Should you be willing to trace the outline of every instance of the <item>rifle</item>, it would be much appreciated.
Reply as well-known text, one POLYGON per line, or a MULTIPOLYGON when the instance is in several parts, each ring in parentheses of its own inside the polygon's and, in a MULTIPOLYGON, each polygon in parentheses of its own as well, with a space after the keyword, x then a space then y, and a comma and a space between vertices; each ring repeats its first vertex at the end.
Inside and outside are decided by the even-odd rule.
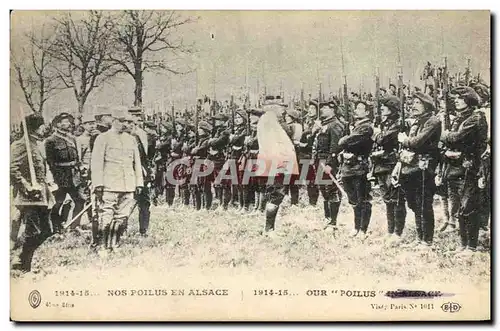
POLYGON ((231 93, 230 103, 231 119, 231 134, 234 134, 234 122, 235 118, 234 109, 234 97, 231 93))
POLYGON ((196 132, 195 133, 195 144, 198 145, 199 140, 198 129, 199 113, 198 100, 196 100, 195 117, 195 128, 196 132))
POLYGON ((320 116, 320 112, 321 102, 323 101, 322 98, 322 85, 320 81, 319 86, 319 92, 318 99, 317 116, 317 120, 319 120, 320 116))
POLYGON ((30 183, 33 191, 40 191, 40 194, 34 194, 35 198, 39 198, 41 193, 41 187, 36 178, 36 174, 34 166, 33 157, 31 147, 29 140, 28 132, 27 127, 26 120, 23 108, 21 104, 20 109, 20 113, 22 120, 22 124, 24 140, 25 142, 29 168, 30 174, 30 183))
POLYGON ((172 122, 173 130, 173 135, 176 137, 177 136, 175 119, 175 112, 174 105, 172 102, 171 111, 172 122))
POLYGON ((304 90, 302 86, 301 91, 300 98, 301 116, 301 121, 302 131, 304 131, 304 105, 304 90))
POLYGON ((381 124, 381 120, 380 101, 380 82, 379 67, 376 68, 375 85, 375 90, 376 88, 375 95, 376 117, 375 122, 375 126, 379 126, 381 124))

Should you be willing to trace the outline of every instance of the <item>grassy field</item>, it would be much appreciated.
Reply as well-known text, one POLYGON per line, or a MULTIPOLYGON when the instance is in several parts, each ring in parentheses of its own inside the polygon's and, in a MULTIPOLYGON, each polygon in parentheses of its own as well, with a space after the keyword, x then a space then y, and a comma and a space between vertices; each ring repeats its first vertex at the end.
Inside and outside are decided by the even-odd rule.
MULTIPOLYGON (((490 254, 488 249, 478 252, 470 259, 456 260, 451 252, 458 246, 458 233, 436 234, 434 251, 425 253, 397 247, 389 247, 383 242, 386 231, 385 208, 382 202, 375 198, 368 239, 364 242, 347 237, 353 225, 353 216, 351 208, 344 199, 338 219, 339 229, 336 239, 323 231, 322 204, 321 199, 316 207, 307 206, 303 198, 299 207, 290 207, 287 196, 278 215, 277 229, 281 236, 276 238, 265 237, 260 234, 264 224, 264 215, 259 213, 241 214, 234 209, 226 211, 196 211, 176 204, 173 209, 163 205, 152 207, 149 237, 144 238, 137 236, 138 227, 136 214, 132 217, 128 234, 121 249, 109 257, 100 257, 89 252, 90 234, 67 233, 64 238, 51 238, 35 253, 34 264, 35 272, 15 277, 14 281, 36 282, 48 277, 64 280, 74 271, 87 272, 98 278, 101 272, 115 269, 124 274, 137 267, 153 271, 166 269, 187 268, 195 272, 235 270, 252 273, 268 272, 272 270, 295 274, 312 273, 326 281, 330 279, 340 280, 369 279, 376 284, 397 280, 402 283, 429 282, 446 284, 450 282, 482 286, 488 285, 490 280, 490 254)), ((409 211, 403 236, 406 242, 412 241, 415 236, 413 212, 409 211)), ((436 230, 442 222, 442 212, 436 201, 436 230)), ((489 247, 487 234, 483 234, 482 243, 489 247)))

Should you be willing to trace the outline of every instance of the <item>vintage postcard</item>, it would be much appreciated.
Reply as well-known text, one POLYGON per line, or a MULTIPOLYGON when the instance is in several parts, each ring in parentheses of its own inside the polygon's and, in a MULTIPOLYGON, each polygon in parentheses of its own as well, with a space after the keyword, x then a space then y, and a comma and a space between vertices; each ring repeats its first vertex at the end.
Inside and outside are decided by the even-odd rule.
POLYGON ((10 78, 10 252, 11 320, 18 321, 485 321, 491 320, 491 189, 490 114, 491 12, 484 11, 196 11, 148 10, 28 11, 11 11, 10 78))

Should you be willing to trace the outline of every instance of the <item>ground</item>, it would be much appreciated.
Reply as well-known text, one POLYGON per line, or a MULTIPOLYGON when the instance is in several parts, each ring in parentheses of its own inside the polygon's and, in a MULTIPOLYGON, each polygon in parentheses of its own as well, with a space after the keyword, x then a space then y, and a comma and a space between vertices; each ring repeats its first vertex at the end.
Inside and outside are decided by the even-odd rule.
MULTIPOLYGON (((436 229, 435 250, 427 253, 385 246, 384 239, 386 232, 385 208, 379 197, 375 198, 368 239, 363 243, 359 240, 353 240, 347 236, 352 229, 353 217, 351 208, 344 199, 338 219, 339 231, 335 238, 323 231, 322 204, 321 199, 316 207, 307 206, 305 199, 301 199, 300 207, 291 207, 287 196, 278 215, 277 229, 281 236, 274 238, 268 238, 261 235, 265 218, 261 213, 242 214, 233 209, 226 211, 198 211, 176 204, 173 209, 163 204, 152 209, 149 238, 137 237, 138 225, 136 213, 130 220, 130 229, 121 249, 112 256, 100 257, 89 252, 90 234, 67 233, 64 238, 52 238, 36 252, 34 260, 35 272, 24 275, 14 275, 13 282, 25 282, 36 283, 48 277, 63 282, 77 272, 97 278, 111 270, 116 274, 124 275, 138 268, 151 271, 160 270, 189 270, 193 273, 216 272, 222 273, 233 272, 256 274, 262 273, 303 275, 312 274, 322 282, 361 279, 374 284, 389 283, 394 280, 406 284, 430 282, 436 284, 461 283, 481 287, 490 285, 490 251, 486 249, 465 260, 457 260, 451 253, 458 245, 458 233, 440 234, 437 230, 443 221, 441 209, 436 199, 436 229)), ((403 236, 407 243, 415 237, 413 212, 409 211, 403 236)))

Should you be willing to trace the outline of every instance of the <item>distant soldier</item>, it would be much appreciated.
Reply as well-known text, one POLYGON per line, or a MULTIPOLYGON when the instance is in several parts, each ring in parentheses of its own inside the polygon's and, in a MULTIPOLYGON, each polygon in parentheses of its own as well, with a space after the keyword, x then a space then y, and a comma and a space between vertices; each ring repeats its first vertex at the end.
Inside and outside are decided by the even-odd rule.
MULTIPOLYGON (((49 168, 53 175, 54 180, 58 187, 58 190, 54 192, 56 203, 51 212, 51 217, 56 232, 62 231, 62 224, 68 220, 68 215, 66 209, 62 207, 68 194, 74 202, 74 215, 78 214, 83 208, 85 200, 80 194, 80 185, 82 185, 80 170, 80 159, 79 150, 76 139, 72 134, 72 130, 74 121, 74 117, 68 113, 61 113, 54 118, 53 123, 57 130, 45 141, 46 156, 49 168)), ((79 224, 79 220, 76 220, 71 227, 74 228, 79 224)))
MULTIPOLYGON (((214 183, 222 169, 226 160, 226 155, 225 155, 229 142, 230 131, 224 126, 228 118, 223 115, 218 114, 212 118, 213 124, 213 137, 208 140, 207 159, 212 162, 214 166, 213 171, 209 176, 205 177, 206 181, 210 182, 210 188, 213 182, 216 194, 222 194, 222 199, 221 203, 224 210, 226 210, 231 200, 231 180, 225 179, 218 183, 214 183)), ((210 201, 205 200, 206 208, 210 209, 212 204, 212 200, 210 197, 210 201)), ((208 197, 207 193, 205 196, 208 197)), ((206 189, 208 189, 207 185, 206 189)))
POLYGON ((11 144, 11 154, 10 173, 11 183, 16 193, 14 200, 14 204, 20 212, 20 217, 25 225, 24 235, 23 233, 24 240, 21 252, 17 260, 12 265, 12 270, 19 270, 22 272, 30 272, 32 267, 32 261, 35 250, 50 236, 51 232, 48 207, 50 194, 47 182, 47 169, 43 154, 39 146, 39 142, 42 138, 44 127, 44 119, 40 115, 32 114, 25 118, 26 123, 29 147, 32 157, 32 165, 35 177, 31 178, 30 167, 30 163, 27 152, 28 148, 24 137, 22 137, 11 144))
POLYGON ((414 243, 409 245, 416 248, 426 250, 431 249, 433 242, 434 230, 435 222, 433 204, 433 199, 436 189, 434 178, 439 155, 438 143, 441 133, 441 122, 438 117, 433 115, 434 107, 433 99, 428 95, 421 92, 418 92, 413 95, 412 116, 415 120, 409 130, 409 134, 403 133, 398 133, 398 140, 401 144, 403 148, 400 153, 401 171, 400 182, 410 209, 414 212, 415 216, 417 235, 417 239, 414 243))
MULTIPOLYGON (((200 210, 202 206, 202 198, 201 194, 203 194, 206 209, 209 210, 211 207, 213 198, 212 189, 212 182, 213 174, 207 176, 196 178, 196 182, 191 184, 191 189, 193 193, 195 206, 196 210, 200 210)), ((208 160, 208 151, 210 147, 210 134, 214 128, 207 122, 201 120, 198 124, 198 144, 191 151, 194 161, 199 160, 208 160)), ((205 171, 206 167, 206 164, 197 165, 201 167, 200 171, 205 171)))
POLYGON ((481 156, 486 149, 487 133, 488 127, 483 113, 474 111, 475 107, 479 105, 479 97, 472 87, 456 87, 452 92, 458 95, 455 100, 456 116, 449 131, 442 132, 441 138, 448 150, 445 155, 448 165, 447 170, 443 177, 448 183, 449 197, 453 216, 458 218, 462 252, 459 254, 465 256, 477 251, 479 229, 481 224, 480 216, 481 196, 478 185, 478 175, 481 164, 481 156))
MULTIPOLYGON (((300 123, 301 119, 301 115, 299 111, 292 109, 287 109, 285 113, 285 122, 289 130, 288 133, 291 140, 295 147, 296 153, 297 153, 300 147, 300 141, 302 137, 302 127, 300 123)), ((292 176, 291 181, 289 187, 289 191, 291 199, 291 205, 298 205, 299 199, 299 186, 295 182, 299 179, 299 175, 294 175, 296 176, 292 176)))
POLYGON ((313 153, 313 148, 316 132, 313 132, 313 128, 320 129, 318 124, 315 128, 314 124, 317 117, 317 110, 318 104, 316 100, 310 100, 309 107, 306 117, 306 121, 304 124, 304 129, 297 148, 297 157, 302 161, 299 165, 299 174, 302 174, 304 165, 308 167, 305 179, 307 182, 307 193, 309 200, 309 204, 314 207, 317 203, 319 195, 319 187, 315 184, 316 172, 316 168, 314 164, 313 153), (304 164, 305 160, 310 160, 309 164, 304 164))
POLYGON ((192 196, 192 202, 194 207, 196 207, 196 202, 195 191, 193 190, 193 186, 188 185, 191 181, 193 164, 194 160, 193 151, 196 146, 196 129, 194 125, 186 124, 186 131, 181 149, 182 153, 182 157, 186 160, 189 165, 181 165, 179 172, 181 182, 179 186, 180 193, 182 197, 184 206, 189 206, 190 198, 192 196))
POLYGON ((169 206, 172 206, 175 198, 175 185, 168 183, 165 174, 167 170, 167 165, 181 157, 180 152, 181 143, 176 141, 173 134, 174 130, 173 126, 171 122, 163 122, 161 128, 158 140, 156 142, 155 157, 154 161, 155 165, 155 195, 154 204, 158 203, 157 198, 164 193, 166 202, 169 206), (175 154, 175 158, 173 155, 173 148, 176 147, 179 149, 175 154), (173 146, 175 141, 176 146, 173 146))
POLYGON ((242 209, 245 207, 245 202, 247 199, 247 193, 242 184, 242 180, 246 159, 244 152, 244 143, 247 132, 247 123, 246 112, 242 110, 235 111, 234 124, 234 134, 229 135, 229 147, 228 160, 236 164, 237 178, 233 178, 233 191, 236 191, 239 208, 242 209))
POLYGON ((397 137, 399 132, 401 132, 401 124, 399 119, 400 107, 400 100, 394 96, 389 96, 380 100, 381 123, 379 128, 375 128, 373 139, 377 149, 370 155, 374 166, 373 174, 377 179, 383 200, 386 206, 386 214, 388 229, 388 238, 393 244, 397 244, 401 243, 401 237, 404 229, 406 216, 406 208, 404 194, 400 187, 393 187, 391 180, 391 174, 398 161, 398 144, 397 137))
POLYGON ((337 219, 342 197, 339 187, 331 181, 331 177, 336 177, 339 166, 338 161, 338 157, 341 150, 339 143, 340 138, 346 134, 346 127, 337 117, 334 109, 338 106, 334 101, 320 103, 320 117, 313 130, 315 137, 313 151, 313 156, 315 168, 317 169, 316 173, 323 174, 321 179, 324 181, 330 181, 330 184, 325 185, 323 184, 319 185, 319 189, 323 197, 324 211, 324 216, 327 222, 325 229, 335 234, 337 227, 337 219))
POLYGON ((354 122, 353 126, 349 135, 342 137, 338 143, 341 150, 343 150, 341 171, 342 181, 350 203, 353 208, 354 214, 354 228, 351 234, 352 237, 356 237, 361 230, 361 240, 366 239, 368 227, 370 222, 372 209, 370 192, 371 186, 367 176, 369 169, 368 157, 372 149, 373 142, 372 138, 373 134, 373 128, 369 117, 370 112, 365 103, 361 101, 357 103, 353 112, 354 122))
MULTIPOLYGON (((94 137, 99 134, 94 116, 86 114, 82 117, 82 125, 84 129, 83 133, 76 138, 79 149, 79 154, 81 162, 80 168, 80 172, 82 181, 82 185, 80 185, 80 195, 85 199, 86 203, 90 203, 90 175, 91 153, 92 152, 91 145, 91 140, 95 139, 94 137)), ((87 213, 90 221, 92 218, 92 208, 89 208, 87 213)))
POLYGON ((140 162, 143 178, 143 182, 144 184, 140 194, 136 194, 135 198, 137 201, 137 205, 139 212, 139 234, 144 237, 147 236, 147 231, 149 227, 150 215, 150 206, 151 202, 150 197, 150 192, 153 180, 152 175, 152 170, 148 153, 148 140, 146 132, 137 125, 138 116, 129 114, 124 118, 124 131, 134 137, 136 142, 140 157, 140 162))
POLYGON ((144 184, 140 156, 137 143, 134 137, 124 131, 126 112, 116 114, 110 130, 99 135, 95 142, 91 160, 91 175, 97 201, 99 202, 100 228, 105 247, 109 252, 116 248, 119 243, 126 222, 134 205, 134 196, 140 196, 144 184))
MULTIPOLYGON (((254 211, 258 211, 265 212, 266 200, 265 192, 266 186, 266 177, 250 177, 248 185, 248 203, 252 200, 253 195, 254 207, 254 211)), ((252 114, 250 120, 251 134, 245 139, 247 162, 253 162, 258 159, 259 145, 257 134, 257 127, 259 119, 262 113, 256 110, 252 110, 252 114)), ((248 163, 252 165, 251 171, 256 172, 257 168, 256 164, 248 163)))

